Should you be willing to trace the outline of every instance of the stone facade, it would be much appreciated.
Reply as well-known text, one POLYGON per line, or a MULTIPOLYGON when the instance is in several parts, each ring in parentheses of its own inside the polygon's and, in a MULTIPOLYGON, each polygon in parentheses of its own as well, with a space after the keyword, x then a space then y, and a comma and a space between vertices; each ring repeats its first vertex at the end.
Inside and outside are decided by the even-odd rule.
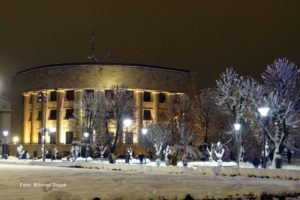
MULTIPOLYGON (((80 104, 85 90, 104 91, 111 88, 116 85, 123 85, 133 92, 136 109, 133 134, 136 153, 139 151, 138 138, 140 130, 145 125, 144 114, 145 110, 149 110, 154 121, 158 121, 158 111, 165 108, 165 102, 159 102, 159 95, 163 95, 167 98, 171 95, 179 95, 191 90, 192 84, 192 75, 189 71, 142 65, 104 64, 62 64, 58 65, 52 65, 34 68, 17 73, 12 82, 13 93, 12 98, 12 115, 11 128, 12 136, 18 136, 25 149, 32 155, 40 155, 41 151, 40 139, 41 135, 39 130, 42 128, 41 111, 45 110, 45 126, 48 128, 56 128, 55 136, 46 135, 47 148, 51 148, 56 145, 61 153, 70 151, 71 145, 67 135, 72 135, 73 140, 82 138, 82 131, 78 131, 82 123, 81 119, 70 120, 66 117, 68 112, 72 112, 79 116, 81 111, 75 108, 75 104, 80 104), (38 102, 38 93, 45 90, 47 94, 47 101, 43 104, 38 102), (145 92, 150 93, 150 102, 145 102, 143 98, 145 92), (73 99, 66 99, 67 93, 73 95, 73 99), (51 94, 53 95, 57 96, 51 100, 51 94), (55 144, 49 144, 52 139, 55 144), (55 111, 55 116, 52 120, 50 114, 54 116, 55 111)), ((11 144, 11 155, 15 152, 15 144, 11 144)))

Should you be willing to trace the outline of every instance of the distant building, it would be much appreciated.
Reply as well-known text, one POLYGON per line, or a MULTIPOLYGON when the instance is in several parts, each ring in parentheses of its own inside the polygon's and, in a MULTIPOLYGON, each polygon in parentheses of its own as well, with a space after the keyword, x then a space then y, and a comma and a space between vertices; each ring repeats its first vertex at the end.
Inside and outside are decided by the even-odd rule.
POLYGON ((0 153, 1 157, 4 153, 3 150, 4 150, 4 146, 2 146, 6 143, 8 144, 10 140, 11 136, 10 135, 10 129, 11 111, 11 106, 9 100, 2 96, 0 96, 0 140, 2 145, 0 145, 0 153), (3 134, 4 130, 8 132, 8 135, 5 137, 3 134))
MULTIPOLYGON (((17 73, 12 82, 12 117, 11 130, 13 136, 18 136, 25 149, 32 155, 36 156, 41 155, 41 150, 42 104, 37 101, 39 92, 46 91, 47 95, 46 108, 46 128, 56 128, 56 133, 52 134, 47 134, 46 138, 47 148, 56 145, 61 154, 68 154, 71 148, 72 141, 79 140, 83 137, 83 129, 77 128, 82 125, 82 119, 70 119, 73 113, 77 114, 81 112, 75 105, 81 101, 85 92, 104 92, 116 85, 124 85, 133 92, 134 99, 136 110, 134 122, 132 126, 133 138, 133 148, 139 152, 139 143, 138 138, 141 129, 147 121, 158 120, 158 112, 166 107, 166 101, 170 96, 182 94, 191 89, 192 85, 192 75, 189 71, 170 68, 159 67, 146 65, 120 64, 78 63, 80 64, 62 64, 42 66, 33 68, 23 71, 17 73)), ((14 152, 15 146, 11 145, 11 152, 14 152)))

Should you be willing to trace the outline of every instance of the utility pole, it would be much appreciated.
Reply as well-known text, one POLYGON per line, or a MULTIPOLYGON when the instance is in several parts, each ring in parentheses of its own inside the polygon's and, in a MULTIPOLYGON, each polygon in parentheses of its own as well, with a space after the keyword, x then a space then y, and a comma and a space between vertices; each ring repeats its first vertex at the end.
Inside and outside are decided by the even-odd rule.
POLYGON ((41 103, 42 103, 42 126, 41 130, 42 134, 42 145, 43 157, 42 155, 43 159, 43 162, 45 162, 45 150, 46 134, 46 113, 47 109, 46 106, 47 96, 47 92, 45 91, 41 92, 39 92, 38 97, 38 102, 41 103))

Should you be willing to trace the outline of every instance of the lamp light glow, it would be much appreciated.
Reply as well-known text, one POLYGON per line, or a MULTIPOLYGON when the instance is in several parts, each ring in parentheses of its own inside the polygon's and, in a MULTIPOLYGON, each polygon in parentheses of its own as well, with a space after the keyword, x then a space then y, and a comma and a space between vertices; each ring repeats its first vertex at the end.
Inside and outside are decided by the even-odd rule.
POLYGON ((266 117, 267 116, 270 109, 269 107, 261 107, 259 108, 258 109, 258 110, 260 114, 262 117, 266 117))
POLYGON ((50 133, 55 133, 56 132, 56 128, 53 127, 48 129, 50 133))
POLYGON ((124 122, 125 127, 127 128, 132 124, 132 120, 130 119, 124 119, 123 124, 124 122))
POLYGON ((85 138, 89 137, 89 133, 87 132, 85 132, 83 133, 85 138))
POLYGON ((6 138, 7 137, 9 133, 6 129, 5 131, 4 129, 3 134, 6 138))
POLYGON ((13 143, 15 144, 19 142, 19 137, 18 136, 14 136, 13 139, 13 143))
POLYGON ((241 124, 237 123, 235 123, 234 126, 235 130, 238 131, 240 130, 241 126, 241 124))
POLYGON ((141 132, 142 132, 143 135, 146 135, 148 131, 147 128, 142 128, 141 132))

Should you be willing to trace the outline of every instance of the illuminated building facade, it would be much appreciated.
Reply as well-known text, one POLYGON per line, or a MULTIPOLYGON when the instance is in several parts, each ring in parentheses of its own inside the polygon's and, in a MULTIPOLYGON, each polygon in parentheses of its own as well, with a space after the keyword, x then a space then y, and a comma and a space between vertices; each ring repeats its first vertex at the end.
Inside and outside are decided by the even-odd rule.
MULTIPOLYGON (((133 93, 135 109, 135 113, 132 125, 128 128, 133 132, 133 147, 138 152, 139 144, 139 136, 141 128, 147 123, 159 120, 158 114, 160 110, 166 109, 166 101, 170 96, 183 94, 186 91, 190 91, 192 86, 192 73, 186 70, 182 70, 144 65, 122 64, 104 64, 81 63, 77 64, 66 64, 50 65, 33 68, 23 71, 17 73, 12 82, 13 93, 12 98, 12 110, 11 135, 20 137, 20 142, 29 153, 34 156, 40 156, 41 150, 41 128, 43 128, 43 116, 46 128, 56 128, 56 133, 46 132, 46 148, 57 146, 61 154, 66 154, 70 151, 72 142, 81 140, 83 136, 82 120, 82 116, 78 118, 73 118, 74 115, 80 116, 82 112, 76 105, 81 103, 84 95, 88 92, 104 92, 116 85, 124 85, 133 93), (48 95, 44 103, 38 102, 40 92, 44 92, 48 95), (45 110, 45 114, 43 115, 43 110, 45 110)), ((11 144, 11 153, 15 152, 15 146, 11 144)))

